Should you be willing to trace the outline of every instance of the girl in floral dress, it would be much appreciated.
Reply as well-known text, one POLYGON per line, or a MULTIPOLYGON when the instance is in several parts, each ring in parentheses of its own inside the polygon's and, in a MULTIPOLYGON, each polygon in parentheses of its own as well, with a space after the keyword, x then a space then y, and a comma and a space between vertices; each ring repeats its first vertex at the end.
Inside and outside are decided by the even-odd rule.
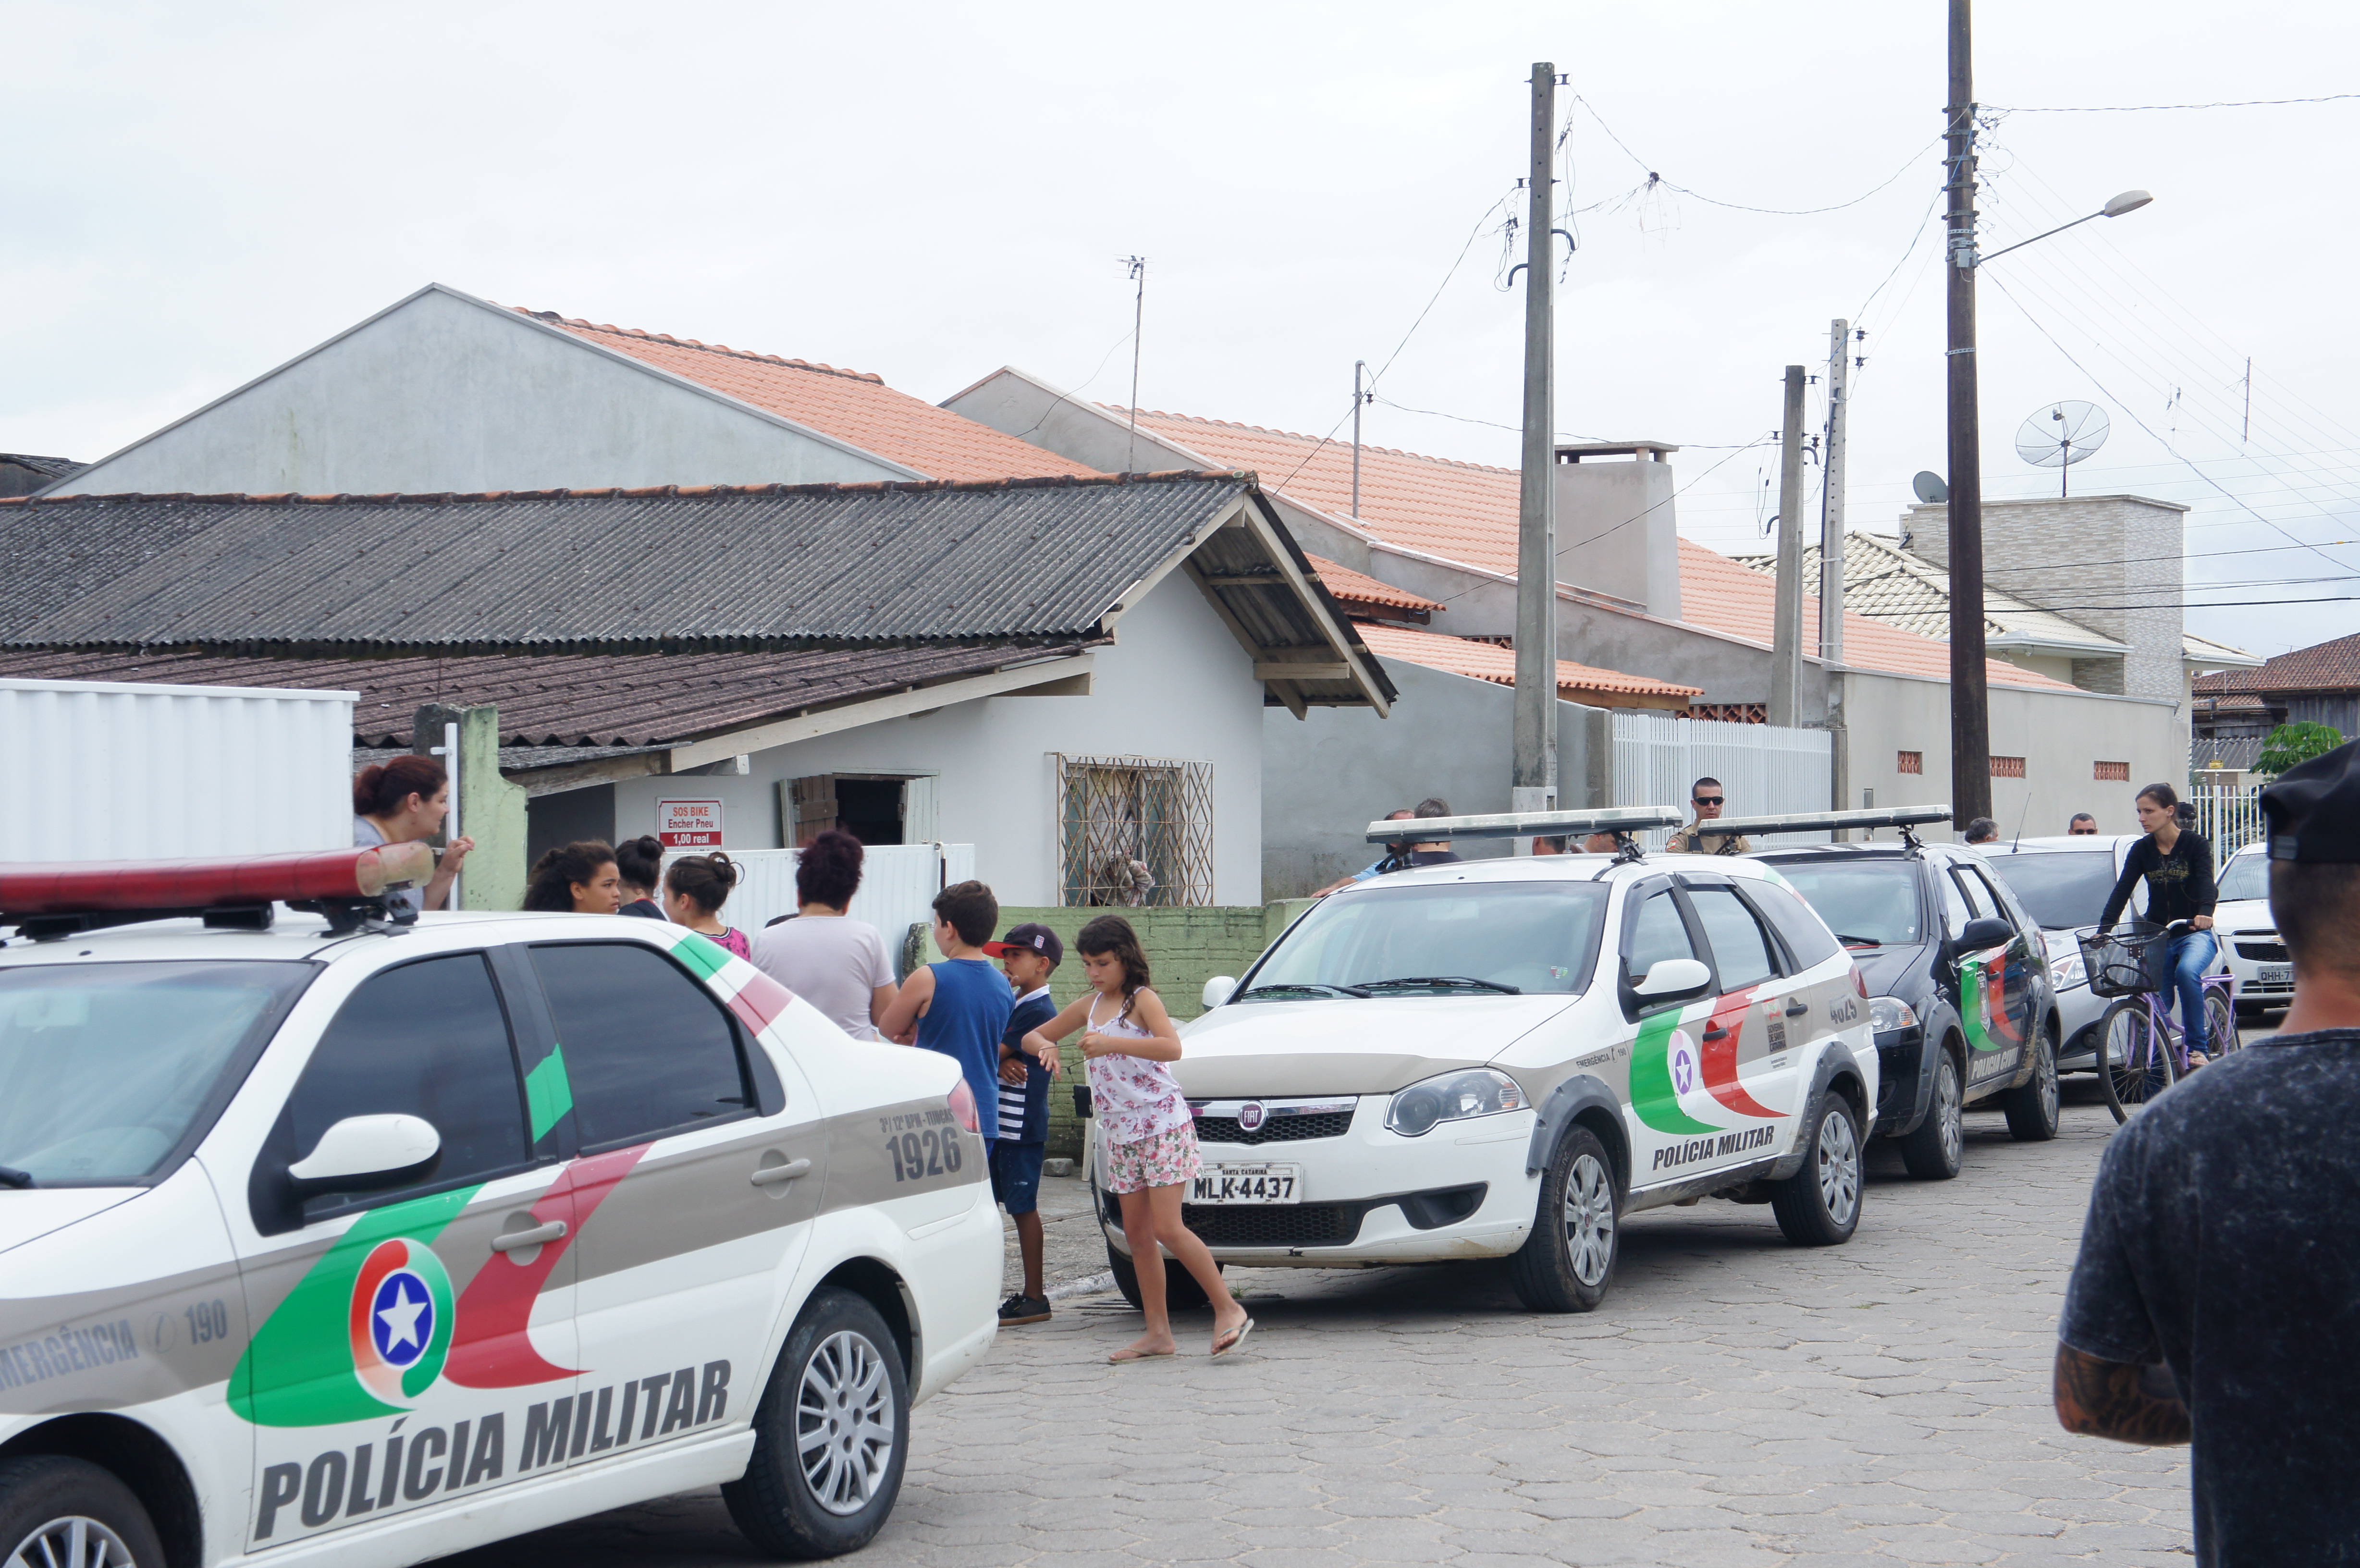
POLYGON ((1168 1064, 1182 1057, 1183 1044, 1160 998, 1149 986, 1149 964, 1128 920, 1109 914, 1088 921, 1076 940, 1091 989, 1022 1041, 1026 1053, 1054 1061, 1054 1043, 1079 1028, 1093 1110, 1105 1149, 1109 1187, 1118 1195, 1147 1323, 1145 1334, 1109 1358, 1118 1363, 1176 1355, 1165 1297, 1164 1247, 1202 1285, 1215 1311, 1214 1356, 1232 1351, 1255 1324, 1228 1290, 1207 1248, 1183 1224, 1181 1197, 1200 1166, 1192 1115, 1168 1064))

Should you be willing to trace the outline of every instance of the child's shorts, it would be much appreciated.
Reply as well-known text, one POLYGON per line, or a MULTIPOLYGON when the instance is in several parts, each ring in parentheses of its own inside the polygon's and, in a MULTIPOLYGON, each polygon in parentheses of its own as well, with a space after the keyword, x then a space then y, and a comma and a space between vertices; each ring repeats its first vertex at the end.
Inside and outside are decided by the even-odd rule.
POLYGON ((1045 1150, 1045 1143, 1022 1143, 1001 1138, 991 1146, 989 1171, 994 1198, 1011 1216, 1036 1212, 1045 1150))
POLYGON ((1108 1173, 1110 1189, 1118 1194, 1189 1182, 1199 1171, 1201 1163, 1192 1121, 1142 1141, 1131 1143, 1109 1142, 1107 1147, 1108 1173))

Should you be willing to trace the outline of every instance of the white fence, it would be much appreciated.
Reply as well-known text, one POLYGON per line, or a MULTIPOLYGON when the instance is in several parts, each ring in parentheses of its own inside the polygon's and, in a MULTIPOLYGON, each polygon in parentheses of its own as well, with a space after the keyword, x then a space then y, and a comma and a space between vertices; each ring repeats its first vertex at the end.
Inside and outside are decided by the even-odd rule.
MULTIPOLYGON (((1700 776, 1721 779, 1727 798, 1726 814, 1733 817, 1828 811, 1831 800, 1831 736, 1829 731, 1776 727, 1710 720, 1692 720, 1652 711, 1618 710, 1613 713, 1612 804, 1617 806, 1671 805, 1689 816, 1690 785, 1700 776)), ((1784 834, 1754 837, 1755 844, 1822 842, 1825 834, 1784 834)), ((1661 830, 1640 836, 1644 848, 1659 849, 1670 834, 1661 830)))
MULTIPOLYGON (((869 846, 864 855, 862 881, 847 913, 877 927, 898 964, 904 937, 912 923, 933 920, 932 901, 944 887, 974 877, 974 845, 967 844, 869 846)), ((743 875, 722 913, 723 922, 753 934, 779 916, 794 913, 798 908, 793 874, 801 851, 791 849, 728 851, 743 875)), ((685 851, 666 855, 666 866, 683 855, 700 852, 685 851)))
POLYGON ((2236 850, 2263 838, 2265 828, 2259 806, 2260 779, 2234 784, 2204 782, 2192 784, 2186 798, 2196 811, 2196 829, 2211 844, 2217 866, 2236 850))

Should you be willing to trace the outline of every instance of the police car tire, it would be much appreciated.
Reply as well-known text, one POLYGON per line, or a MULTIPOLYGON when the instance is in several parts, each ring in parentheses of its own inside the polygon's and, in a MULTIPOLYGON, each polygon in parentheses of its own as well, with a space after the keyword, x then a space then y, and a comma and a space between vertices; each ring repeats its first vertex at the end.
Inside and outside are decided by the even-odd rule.
POLYGON ((1576 1124, 1567 1129, 1543 1178, 1534 1227, 1524 1245, 1509 1259, 1510 1282, 1520 1302, 1529 1311, 1557 1313, 1591 1311, 1602 1301, 1611 1285, 1619 1253, 1622 1194, 1614 1174, 1615 1165, 1601 1139, 1586 1127, 1576 1124), (1571 1242, 1564 1218, 1567 1191, 1576 1168, 1587 1159, 1604 1176, 1609 1218, 1605 1264, 1594 1282, 1584 1282, 1576 1269, 1571 1242))
POLYGON ((738 1528, 756 1547, 776 1557, 801 1561, 833 1557, 858 1550, 875 1536, 891 1513, 903 1475, 909 1445, 911 1399, 907 1374, 897 1342, 880 1313, 867 1299, 841 1288, 823 1287, 814 1292, 790 1332, 752 1421, 757 1441, 743 1478, 722 1486, 725 1503, 738 1528), (858 1512, 838 1516, 821 1505, 802 1470, 797 1435, 799 1397, 806 1368, 824 1347, 845 1334, 865 1342, 882 1365, 889 1382, 894 1428, 888 1463, 871 1497, 858 1512))
POLYGON ((1793 1175, 1772 1185, 1772 1208, 1781 1231, 1791 1244, 1808 1247, 1839 1245, 1849 1240, 1856 1229, 1864 1194, 1864 1151, 1853 1109, 1844 1095, 1830 1089, 1813 1099, 1805 1120, 1806 1155, 1803 1164, 1793 1175), (1841 1216, 1831 1212, 1821 1188, 1819 1168, 1822 1139, 1828 1136, 1829 1124, 1841 1118, 1851 1153, 1852 1192, 1849 1214, 1841 1216))
POLYGON ((2054 1043, 2049 1029, 2043 1028, 2036 1033, 2036 1060, 2033 1073, 2024 1084, 2005 1093, 2002 1105, 2012 1138, 2020 1141, 2047 1141, 2055 1138, 2059 1129, 2061 1107, 2055 1062, 2054 1043))
POLYGON ((39 1538, 77 1519, 90 1519, 114 1536, 128 1554, 128 1568, 164 1568, 165 1555, 158 1537, 144 1508, 128 1486, 106 1469, 82 1459, 44 1455, 0 1461, 0 1562, 47 1562, 39 1538))
POLYGON ((1950 1180, 1958 1175, 1963 1163, 1963 1126, 1964 1080, 1957 1056, 1945 1045, 1939 1049, 1928 1110, 1920 1124, 1898 1140, 1905 1167, 1913 1178, 1929 1181, 1950 1180))
MULTIPOLYGON (((1167 1313, 1189 1311, 1207 1305, 1209 1299, 1192 1273, 1169 1258, 1164 1259, 1165 1300, 1167 1313)), ((1119 1291, 1134 1311, 1143 1311, 1143 1297, 1137 1270, 1131 1259, 1118 1252, 1109 1241, 1107 1245, 1109 1266, 1119 1291)), ((1216 1263, 1217 1270, 1225 1270, 1225 1265, 1216 1263)))

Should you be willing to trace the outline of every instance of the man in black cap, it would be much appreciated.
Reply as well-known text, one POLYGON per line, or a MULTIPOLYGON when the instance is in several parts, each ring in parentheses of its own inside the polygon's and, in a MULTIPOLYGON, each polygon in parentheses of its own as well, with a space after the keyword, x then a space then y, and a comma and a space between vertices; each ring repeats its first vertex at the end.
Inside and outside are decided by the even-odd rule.
POLYGON ((2295 964, 2296 994, 2279 1033, 2232 1054, 2158 1097, 2114 1138, 2102 1163, 2060 1327, 2052 1397, 2061 1422, 2070 1432, 2155 1445, 2191 1442, 2194 1533, 2200 1563, 2319 1563, 2360 1562, 2360 1362, 2352 1347, 2360 1332, 2360 742, 2293 768, 2265 791, 2272 912, 2295 964))

